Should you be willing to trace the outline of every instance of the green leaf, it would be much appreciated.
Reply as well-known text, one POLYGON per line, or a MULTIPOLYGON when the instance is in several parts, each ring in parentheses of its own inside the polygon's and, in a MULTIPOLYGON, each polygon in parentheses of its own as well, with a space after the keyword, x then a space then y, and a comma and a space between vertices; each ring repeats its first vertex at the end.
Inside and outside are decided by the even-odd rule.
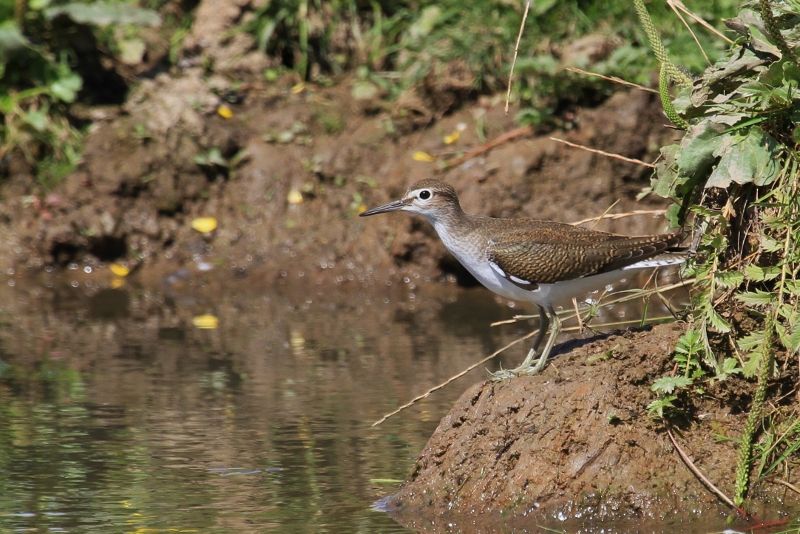
POLYGON ((44 16, 51 20, 61 15, 67 16, 76 23, 103 27, 113 25, 157 26, 161 25, 161 19, 157 12, 149 9, 140 8, 133 5, 113 2, 96 2, 92 3, 72 2, 62 5, 49 8, 44 11, 44 16))
POLYGON ((736 295, 735 298, 748 306, 763 306, 771 303, 774 297, 772 293, 760 290, 745 292, 736 295))
POLYGON ((722 271, 716 273, 715 281, 718 286, 725 289, 732 289, 738 287, 743 282, 745 277, 744 274, 738 271, 722 271))
POLYGON ((787 291, 794 295, 800 295, 800 280, 785 280, 785 287, 787 291))
POLYGON ((680 150, 677 156, 676 161, 681 174, 698 179, 704 179, 711 167, 718 157, 715 153, 729 135, 721 135, 721 126, 706 118, 696 125, 692 126, 684 137, 680 145, 680 150))
POLYGON ((742 374, 747 378, 750 378, 756 375, 762 355, 762 352, 757 351, 750 354, 748 359, 746 360, 742 370, 742 374))
POLYGON ((50 84, 50 90, 54 97, 66 103, 74 102, 78 93, 82 87, 82 80, 80 76, 72 72, 69 72, 50 84))
POLYGON ((656 171, 651 181, 651 186, 654 193, 664 198, 672 197, 675 192, 675 186, 679 182, 679 178, 677 174, 676 159, 680 145, 674 144, 662 147, 660 151, 661 156, 656 164, 656 171))
POLYGON ((719 156, 720 160, 706 182, 705 187, 728 188, 732 182, 740 184, 752 183, 757 186, 763 186, 772 183, 780 173, 779 156, 780 149, 778 144, 773 138, 758 127, 751 127, 746 136, 736 139, 729 133, 727 137, 733 142, 721 143, 714 151, 714 156, 719 156))
POLYGON ((711 327, 721 333, 725 333, 730 332, 731 326, 713 307, 710 303, 709 304, 704 311, 705 311, 706 318, 711 327))
POLYGON ((781 269, 777 266, 760 267, 752 264, 744 267, 744 272, 747 279, 753 281, 761 281, 772 280, 776 278, 780 275, 781 269))
POLYGON ((142 62, 146 51, 146 46, 143 40, 137 38, 121 39, 117 42, 120 52, 119 57, 122 62, 128 65, 137 65, 142 62))
POLYGON ((673 403, 678 397, 671 395, 661 398, 657 399, 648 404, 647 409, 649 413, 656 415, 661 418, 665 417, 664 416, 664 410, 669 408, 673 408, 675 407, 673 403))
POLYGON ((38 132, 44 132, 47 128, 49 116, 46 110, 40 109, 36 110, 31 110, 26 112, 23 116, 23 121, 38 132))
POLYGON ((731 375, 741 373, 742 369, 738 365, 738 360, 729 357, 724 359, 722 363, 721 370, 721 378, 731 375))
POLYGON ((781 243, 768 236, 762 233, 759 236, 759 241, 762 248, 767 252, 776 252, 782 250, 783 246, 781 243))
POLYGON ((673 393, 675 389, 680 389, 692 385, 694 379, 679 375, 677 376, 667 376, 656 379, 651 387, 651 390, 657 393, 664 393, 669 394, 673 393))
POLYGON ((0 26, 0 62, 5 62, 10 54, 31 44, 22 33, 17 25, 12 21, 4 21, 0 26))
POLYGON ((760 331, 757 331, 737 339, 737 344, 740 349, 744 351, 749 351, 753 350, 762 344, 764 340, 764 330, 760 331))

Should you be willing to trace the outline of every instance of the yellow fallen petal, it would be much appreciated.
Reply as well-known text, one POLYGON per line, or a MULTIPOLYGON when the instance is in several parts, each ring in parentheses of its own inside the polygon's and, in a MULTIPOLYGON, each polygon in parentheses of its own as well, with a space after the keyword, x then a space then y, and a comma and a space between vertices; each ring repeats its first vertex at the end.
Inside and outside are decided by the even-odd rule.
POLYGON ((130 269, 126 266, 122 264, 118 263, 113 263, 108 267, 111 271, 116 277, 123 278, 127 276, 130 272, 130 269))
POLYGON ((124 286, 126 282, 124 278, 118 278, 118 277, 112 279, 110 285, 111 289, 118 289, 124 286))
POLYGON ((460 132, 456 130, 457 131, 455 131, 443 137, 443 142, 447 145, 448 145, 452 144, 458 141, 460 137, 460 132))
POLYGON ((216 218, 212 217, 199 217, 192 220, 191 225, 193 229, 201 233, 205 234, 209 233, 213 231, 217 228, 218 224, 216 218))
POLYGON ((287 200, 289 204, 296 205, 303 203, 303 197, 301 192, 295 189, 291 189, 287 196, 287 200))
POLYGON ((219 319, 215 315, 209 314, 206 314, 193 317, 192 322, 195 327, 199 329, 216 329, 219 323, 219 319))
POLYGON ((301 82, 292 86, 291 91, 292 94, 298 94, 304 91, 305 89, 305 83, 301 82))
POLYGON ((416 161, 422 162, 426 162, 430 163, 435 161, 434 157, 428 153, 423 151, 415 151, 411 157, 416 161))
POLYGON ((228 106, 223 104, 224 105, 220 105, 217 109, 217 114, 223 118, 225 119, 229 119, 233 117, 234 113, 232 109, 228 106))

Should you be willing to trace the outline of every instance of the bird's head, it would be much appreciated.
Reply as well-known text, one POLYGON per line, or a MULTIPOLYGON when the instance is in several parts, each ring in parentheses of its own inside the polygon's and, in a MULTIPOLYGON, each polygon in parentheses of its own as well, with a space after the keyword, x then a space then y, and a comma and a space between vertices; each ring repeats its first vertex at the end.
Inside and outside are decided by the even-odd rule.
POLYGON ((406 211, 420 214, 433 221, 461 210, 457 195, 453 187, 446 183, 435 179, 426 179, 411 185, 401 198, 363 212, 360 216, 367 216, 394 211, 406 211))

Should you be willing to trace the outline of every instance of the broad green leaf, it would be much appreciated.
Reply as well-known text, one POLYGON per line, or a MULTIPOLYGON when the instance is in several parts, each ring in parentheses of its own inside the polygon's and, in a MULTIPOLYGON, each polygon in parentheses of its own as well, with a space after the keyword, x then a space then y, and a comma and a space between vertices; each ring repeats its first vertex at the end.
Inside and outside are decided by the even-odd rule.
POLYGON ((768 185, 776 179, 780 171, 779 158, 780 148, 775 140, 758 127, 752 127, 744 137, 736 139, 729 133, 728 138, 734 141, 727 143, 721 143, 713 153, 721 158, 707 181, 705 187, 728 188, 732 182, 740 184, 752 183, 758 186, 768 185))
POLYGON ((745 292, 737 294, 735 298, 748 306, 761 306, 766 305, 772 302, 774 298, 774 294, 761 290, 757 290, 755 291, 745 292))
POLYGON ((77 23, 103 27, 113 25, 159 26, 161 22, 160 16, 153 10, 141 8, 128 4, 112 2, 72 2, 66 4, 49 8, 44 11, 45 18, 52 19, 61 15, 65 15, 77 23))
POLYGON ((677 156, 676 161, 681 174, 691 178, 704 179, 711 167, 718 157, 715 153, 729 135, 721 135, 722 127, 707 118, 696 125, 692 126, 684 137, 680 145, 680 150, 677 156))
POLYGON ((686 387, 693 383, 693 381, 690 377, 680 376, 667 376, 656 379, 651 387, 651 390, 658 393, 663 393, 670 394, 674 392, 674 390, 686 387))

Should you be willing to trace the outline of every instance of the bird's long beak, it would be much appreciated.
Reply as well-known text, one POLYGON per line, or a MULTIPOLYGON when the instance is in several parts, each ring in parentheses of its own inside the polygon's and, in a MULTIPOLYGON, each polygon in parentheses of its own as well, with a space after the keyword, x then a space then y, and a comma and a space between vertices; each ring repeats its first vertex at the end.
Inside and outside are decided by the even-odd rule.
POLYGON ((411 201, 404 199, 400 199, 385 204, 368 210, 361 213, 360 216, 363 217, 399 210, 408 205, 411 201))

